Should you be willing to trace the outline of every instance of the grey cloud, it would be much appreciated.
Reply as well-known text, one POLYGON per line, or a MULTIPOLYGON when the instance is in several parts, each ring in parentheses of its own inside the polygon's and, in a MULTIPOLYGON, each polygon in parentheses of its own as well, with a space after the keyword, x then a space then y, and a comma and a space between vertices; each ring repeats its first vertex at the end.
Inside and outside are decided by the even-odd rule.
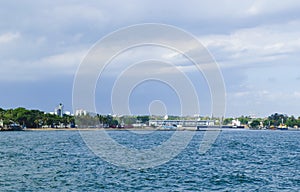
MULTIPOLYGON (((266 80, 269 76, 285 76, 283 83, 288 84, 284 91, 288 93, 293 93, 298 84, 286 77, 290 75, 300 80, 298 70, 300 43, 299 11, 300 5, 299 1, 289 0, 285 1, 253 0, 198 1, 178 2, 169 0, 165 1, 139 1, 135 0, 125 1, 81 1, 77 0, 69 1, 48 0, 42 1, 29 0, 25 1, 0 1, 0 62, 2 82, 11 78, 28 82, 28 86, 24 82, 22 92, 29 91, 34 92, 34 88, 30 86, 34 81, 37 85, 39 80, 47 80, 49 86, 55 89, 57 82, 73 81, 71 73, 75 71, 83 55, 94 43, 105 35, 119 28, 138 23, 149 22, 165 23, 180 27, 198 37, 200 41, 207 40, 206 44, 221 66, 224 73, 226 83, 230 94, 238 93, 242 94, 249 93, 248 98, 250 103, 255 101, 254 93, 264 89, 272 93, 276 88, 266 80), (54 82, 51 80, 55 77, 61 79, 54 82), (259 38, 254 38, 255 33, 262 36, 259 38), (262 80, 256 76, 266 76, 262 80)), ((238 100, 227 107, 237 111, 244 101, 238 100)), ((7 87, 18 87, 13 80, 7 87)), ((19 105, 23 102, 15 98, 12 102, 19 105)), ((291 99, 287 106, 298 106, 291 99)), ((48 96, 49 103, 57 103, 48 96)), ((35 86, 42 91, 47 91, 41 86, 35 86)), ((7 100, 6 105, 9 105, 9 99, 2 98, 1 101, 7 100)), ((24 93, 19 93, 20 98, 26 97, 24 93)), ((53 109, 41 102, 44 108, 53 109)), ((251 110, 246 108, 243 113, 251 110)), ((181 66, 188 66, 183 62, 181 66)), ((264 99, 260 101, 269 103, 264 99)), ((62 92, 64 87, 59 87, 62 92)))

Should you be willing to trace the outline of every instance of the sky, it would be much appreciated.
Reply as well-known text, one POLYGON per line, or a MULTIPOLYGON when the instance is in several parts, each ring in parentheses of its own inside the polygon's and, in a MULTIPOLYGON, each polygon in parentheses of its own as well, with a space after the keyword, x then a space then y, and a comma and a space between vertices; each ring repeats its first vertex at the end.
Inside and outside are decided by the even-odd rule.
MULTIPOLYGON (((19 1, 0 1, 0 107, 6 109, 10 108, 23 107, 45 111, 52 111, 59 103, 63 103, 66 110, 73 111, 72 98, 73 82, 78 68, 92 46, 102 38, 118 29, 137 24, 148 23, 159 23, 175 26, 192 34, 207 48, 218 64, 222 73, 226 90, 226 117, 236 117, 242 115, 251 115, 262 117, 270 115, 276 112, 291 115, 300 116, 300 11, 300 2, 296 0, 277 1, 273 0, 248 0, 240 1, 236 0, 210 1, 146 1, 111 1, 93 0, 89 1, 69 0, 64 1, 52 0, 37 1, 31 0, 19 1)), ((109 95, 115 79, 122 71, 118 63, 128 65, 134 61, 149 58, 165 59, 169 62, 179 62, 183 65, 188 65, 182 59, 177 57, 172 50, 156 47, 143 47, 139 49, 132 49, 121 55, 113 61, 103 78, 99 81, 95 92, 97 109, 100 113, 112 113, 109 95)), ((171 87, 155 82, 146 82, 134 88, 130 100, 133 114, 144 114, 149 112, 149 103, 160 104, 162 100, 169 114, 176 114, 180 113, 177 97, 171 87)), ((195 73, 191 70, 186 72, 193 83, 197 85, 196 89, 202 108, 200 115, 208 115, 212 112, 210 106, 209 85, 205 84, 205 79, 199 73, 195 73)))

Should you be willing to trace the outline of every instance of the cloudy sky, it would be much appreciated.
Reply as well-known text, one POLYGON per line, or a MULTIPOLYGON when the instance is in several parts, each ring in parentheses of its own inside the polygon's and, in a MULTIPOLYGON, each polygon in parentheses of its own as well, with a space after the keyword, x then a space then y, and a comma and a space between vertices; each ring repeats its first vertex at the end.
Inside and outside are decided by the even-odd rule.
MULTIPOLYGON (((24 1, 0 1, 0 108, 13 108, 21 106, 28 108, 50 111, 60 102, 64 103, 66 110, 72 111, 72 95, 73 81, 77 70, 81 62, 90 49, 97 41, 113 31, 130 25, 144 23, 161 23, 176 26, 194 35, 211 53, 219 65, 223 75, 226 88, 227 109, 226 116, 252 115, 261 116, 266 116, 276 112, 300 116, 300 2, 296 0, 277 1, 273 0, 259 0, 187 1, 125 1, 79 1, 74 0, 60 1, 53 0, 37 1, 30 0, 24 1)), ((140 106, 154 100, 165 100, 170 114, 179 112, 172 108, 175 104, 170 101, 177 101, 172 91, 162 91, 156 94, 155 90, 150 90, 156 97, 147 97, 143 94, 143 90, 161 86, 151 82, 139 86, 132 94, 132 112, 137 113, 146 113, 149 108, 140 106)), ((147 58, 153 58, 170 56, 176 63, 176 58, 171 51, 160 48, 147 48, 146 51, 141 50, 131 50, 117 58, 114 62, 131 63, 132 57, 147 58)), ((114 82, 108 82, 96 91, 97 109, 102 113, 111 113, 110 98, 105 96, 114 82)), ((207 85, 202 85, 204 89, 196 88, 203 106, 202 115, 207 115, 211 112, 208 109, 207 85)), ((190 79, 195 82, 203 77, 196 77, 191 74, 190 79)), ((106 73, 118 72, 118 69, 112 69, 106 73)), ((108 81, 109 77, 102 81, 108 81)))

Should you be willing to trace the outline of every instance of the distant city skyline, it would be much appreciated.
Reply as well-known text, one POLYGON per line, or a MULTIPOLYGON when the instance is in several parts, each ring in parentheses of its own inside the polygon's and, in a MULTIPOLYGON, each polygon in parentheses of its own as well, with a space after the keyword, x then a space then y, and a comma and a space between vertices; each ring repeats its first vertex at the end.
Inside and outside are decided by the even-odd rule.
MULTIPOLYGON (((0 108, 11 108, 22 107, 50 112, 60 103, 64 103, 64 110, 73 112, 78 109, 72 109, 72 95, 73 81, 77 70, 82 60, 94 44, 106 35, 120 28, 139 23, 162 23, 176 26, 194 35, 210 52, 216 60, 223 75, 226 88, 227 109, 226 116, 233 117, 244 115, 254 115, 258 117, 265 117, 277 112, 289 115, 300 116, 300 72, 299 68, 300 56, 300 2, 295 0, 284 1, 258 0, 251 0, 240 1, 234 0, 222 1, 193 1, 177 3, 169 0, 158 3, 150 1, 130 1, 125 3, 121 1, 76 1, 72 2, 58 1, 44 1, 40 2, 32 1, 21 2, 13 0, 0 2, 0 90, 0 108)), ((146 47, 139 49, 129 50, 113 60, 107 69, 106 73, 96 87, 96 104, 97 112, 103 114, 112 113, 110 99, 110 91, 114 80, 121 71, 120 65, 126 66, 137 60, 148 58, 155 58, 169 62, 179 63, 182 69, 197 86, 196 90, 199 96, 201 110, 200 115, 211 115, 209 89, 204 77, 194 72, 189 63, 173 51, 155 47, 146 47)), ((172 90, 164 85, 153 82, 146 82, 135 88, 130 99, 133 114, 149 114, 148 104, 153 100, 158 99, 165 102, 168 114, 178 115, 180 111, 178 99, 172 90)))

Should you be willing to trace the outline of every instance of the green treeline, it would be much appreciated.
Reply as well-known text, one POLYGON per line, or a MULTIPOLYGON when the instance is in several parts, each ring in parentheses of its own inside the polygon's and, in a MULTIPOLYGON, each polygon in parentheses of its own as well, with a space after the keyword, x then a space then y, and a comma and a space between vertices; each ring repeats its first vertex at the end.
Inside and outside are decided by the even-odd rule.
POLYGON ((1 122, 0 126, 7 127, 12 124, 18 124, 23 127, 32 128, 36 128, 49 127, 53 128, 62 127, 75 127, 75 125, 81 127, 100 127, 98 126, 107 127, 117 127, 133 124, 137 122, 144 123, 148 123, 149 119, 149 116, 128 116, 114 117, 111 115, 102 115, 89 113, 85 115, 76 116, 76 117, 64 114, 62 117, 54 114, 46 113, 42 111, 38 110, 30 110, 20 107, 19 108, 13 109, 3 110, 5 109, 0 108, 0 122, 1 122))
POLYGON ((13 109, 3 110, 5 109, 0 108, 0 119, 2 122, 4 127, 15 123, 20 125, 24 127, 33 128, 40 128, 44 126, 51 127, 53 128, 59 126, 63 125, 65 126, 74 125, 75 121, 73 116, 71 116, 64 114, 63 117, 58 116, 54 114, 44 113, 43 111, 37 110, 30 110, 20 107, 19 108, 13 109))
MULTIPOLYGON (((248 125, 251 127, 256 128, 262 125, 262 126, 267 127, 274 126, 276 127, 282 125, 282 124, 287 126, 290 127, 296 127, 294 126, 300 127, 300 117, 296 118, 293 116, 288 116, 284 114, 275 113, 265 118, 252 118, 249 116, 242 116, 234 119, 238 119, 241 123, 243 125, 248 125)), ((223 124, 230 124, 234 118, 226 118, 225 120, 224 118, 223 124)))
POLYGON ((145 115, 141 116, 116 116, 108 115, 92 114, 87 113, 89 114, 85 115, 76 116, 75 121, 77 126, 80 127, 100 127, 109 128, 107 127, 113 128, 120 127, 118 128, 125 127, 129 127, 137 123, 144 124, 148 124, 149 120, 149 116, 145 115))

